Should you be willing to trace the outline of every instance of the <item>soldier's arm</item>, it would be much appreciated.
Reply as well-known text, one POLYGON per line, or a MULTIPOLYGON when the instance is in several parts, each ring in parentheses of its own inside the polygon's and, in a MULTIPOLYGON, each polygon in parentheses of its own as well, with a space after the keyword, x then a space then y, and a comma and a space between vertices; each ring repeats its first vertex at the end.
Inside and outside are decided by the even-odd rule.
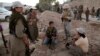
POLYGON ((63 15, 65 14, 62 13, 61 17, 60 17, 62 22, 63 22, 63 18, 64 20, 63 15))
POLYGON ((74 14, 71 10, 69 13, 69 18, 72 19, 74 18, 74 14))
POLYGON ((57 30, 58 29, 54 28, 54 37, 58 36, 57 35, 57 30))
POLYGON ((27 35, 23 32, 24 30, 24 26, 20 20, 19 20, 16 26, 16 34, 17 38, 21 39, 27 46, 29 44, 28 41, 27 35))
POLYGON ((46 36, 50 35, 49 34, 49 29, 47 28, 46 32, 46 36))

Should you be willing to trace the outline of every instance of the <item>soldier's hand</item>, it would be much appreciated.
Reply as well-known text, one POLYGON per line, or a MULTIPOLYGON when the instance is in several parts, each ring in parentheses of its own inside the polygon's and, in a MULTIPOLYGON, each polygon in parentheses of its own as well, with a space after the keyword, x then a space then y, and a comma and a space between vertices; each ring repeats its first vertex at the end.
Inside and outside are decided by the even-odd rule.
POLYGON ((24 35, 23 40, 26 46, 29 46, 29 40, 27 36, 25 36, 24 35))

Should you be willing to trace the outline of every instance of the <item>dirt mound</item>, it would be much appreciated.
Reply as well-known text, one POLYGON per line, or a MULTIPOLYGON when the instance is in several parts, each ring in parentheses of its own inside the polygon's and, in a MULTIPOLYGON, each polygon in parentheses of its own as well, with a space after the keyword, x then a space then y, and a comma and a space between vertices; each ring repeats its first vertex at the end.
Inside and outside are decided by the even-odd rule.
MULTIPOLYGON (((100 26, 98 22, 88 22, 88 23, 83 21, 73 20, 72 21, 72 28, 74 29, 78 27, 82 27, 85 28, 86 32, 86 36, 88 37, 90 45, 89 50, 89 52, 87 56, 100 56, 100 47, 99 49, 100 45, 100 37, 99 39, 100 35, 100 30, 99 26, 100 26)), ((68 55, 63 53, 68 53, 68 52, 69 51, 69 54, 73 55, 74 56, 81 56, 79 54, 82 52, 76 47, 72 47, 74 48, 70 50, 68 50, 65 49, 64 48, 65 48, 65 44, 62 43, 62 42, 58 44, 56 50, 56 51, 47 50, 49 49, 43 46, 44 45, 39 45, 36 49, 38 50, 33 53, 34 55, 35 56, 53 56, 51 55, 58 56, 60 55, 58 53, 62 54, 62 56, 64 55, 68 55), (58 55, 54 55, 55 54, 56 54, 58 55), (63 51, 62 49, 63 49, 64 49, 63 51)), ((46 11, 42 13, 41 12, 41 16, 40 14, 38 18, 39 18, 39 25, 40 29, 39 27, 40 30, 47 27, 49 22, 50 21, 54 21, 55 23, 55 27, 56 25, 57 29, 62 31, 64 29, 60 18, 61 18, 61 15, 55 12, 50 11, 46 11)), ((60 35, 59 38, 60 40, 62 37, 63 36, 64 32, 64 31, 60 33, 58 34, 62 35, 61 37, 60 35)))
POLYGON ((49 11, 45 11, 42 13, 41 14, 39 17, 40 25, 41 28, 44 28, 48 26, 49 21, 54 21, 55 23, 55 27, 56 25, 57 29, 60 29, 61 25, 61 20, 60 19, 61 15, 55 12, 49 11))

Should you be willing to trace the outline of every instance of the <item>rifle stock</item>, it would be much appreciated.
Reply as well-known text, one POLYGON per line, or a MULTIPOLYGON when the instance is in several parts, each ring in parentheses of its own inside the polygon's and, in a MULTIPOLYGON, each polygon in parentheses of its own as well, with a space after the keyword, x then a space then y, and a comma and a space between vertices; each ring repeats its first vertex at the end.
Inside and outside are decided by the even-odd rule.
POLYGON ((4 36, 3 32, 1 32, 3 42, 6 49, 6 53, 9 53, 7 45, 7 42, 4 36))

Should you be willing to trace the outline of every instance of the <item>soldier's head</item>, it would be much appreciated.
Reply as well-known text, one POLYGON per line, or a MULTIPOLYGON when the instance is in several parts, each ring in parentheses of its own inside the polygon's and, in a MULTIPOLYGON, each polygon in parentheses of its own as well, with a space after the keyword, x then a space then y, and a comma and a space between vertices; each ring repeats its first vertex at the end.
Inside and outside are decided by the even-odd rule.
POLYGON ((12 9, 13 7, 13 12, 17 12, 22 13, 23 11, 23 7, 22 3, 18 2, 20 1, 15 1, 14 3, 13 1, 12 9))
POLYGON ((69 4, 65 4, 64 3, 63 8, 64 11, 68 11, 70 8, 69 4))
POLYGON ((54 27, 54 22, 52 21, 50 21, 49 24, 50 27, 54 27))

